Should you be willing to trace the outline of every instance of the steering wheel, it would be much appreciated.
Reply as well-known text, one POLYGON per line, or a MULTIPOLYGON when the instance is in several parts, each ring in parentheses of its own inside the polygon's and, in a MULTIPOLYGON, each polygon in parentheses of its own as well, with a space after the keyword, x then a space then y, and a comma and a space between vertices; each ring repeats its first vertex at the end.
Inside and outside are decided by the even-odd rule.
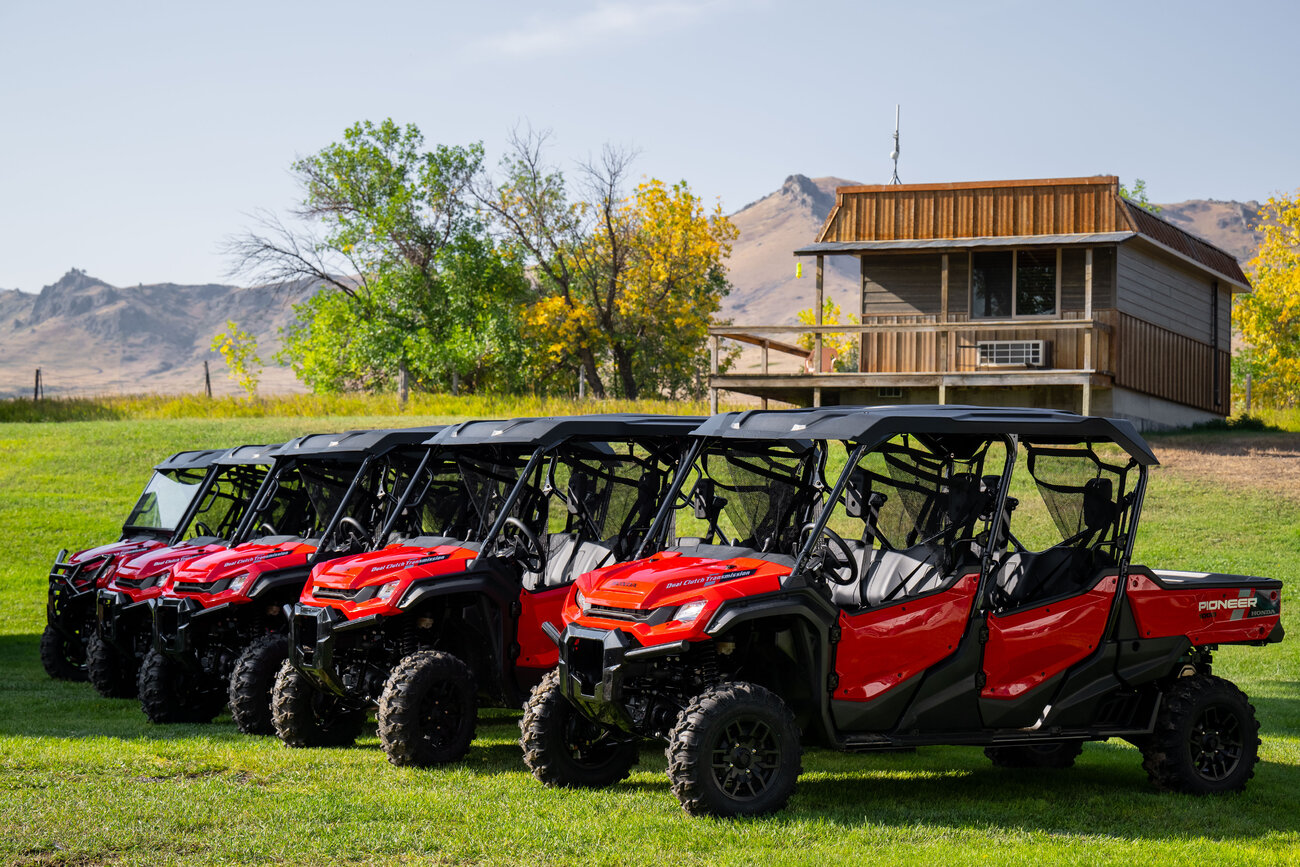
POLYGON ((542 545, 536 534, 522 521, 514 517, 508 517, 504 523, 501 535, 505 536, 505 527, 510 527, 517 530, 518 534, 512 534, 511 539, 515 542, 514 549, 509 556, 514 558, 530 572, 541 572, 544 562, 542 545), (522 544, 517 540, 523 539, 522 544))
POLYGON ((339 520, 339 526, 348 528, 349 532, 349 538, 345 544, 349 546, 354 544, 359 546, 364 545, 367 535, 365 528, 355 519, 351 517, 344 517, 339 520))
MULTIPOLYGON (((830 547, 838 548, 841 557, 834 559, 824 555, 819 573, 831 583, 846 586, 854 584, 858 579, 858 564, 845 540, 827 526, 822 528, 821 534, 830 542, 830 547), (841 575, 841 568, 845 570, 845 575, 841 575)), ((802 527, 800 533, 801 541, 816 529, 816 522, 809 522, 802 527)))
POLYGON ((269 522, 264 522, 259 525, 258 529, 265 532, 266 535, 277 535, 277 531, 269 522))
POLYGON ((204 522, 196 521, 193 527, 200 536, 214 536, 215 534, 211 530, 204 522))

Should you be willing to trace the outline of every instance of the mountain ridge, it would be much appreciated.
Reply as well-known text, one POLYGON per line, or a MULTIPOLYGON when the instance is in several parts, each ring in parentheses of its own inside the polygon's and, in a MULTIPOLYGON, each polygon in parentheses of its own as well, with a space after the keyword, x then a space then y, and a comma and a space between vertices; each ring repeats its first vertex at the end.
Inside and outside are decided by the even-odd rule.
MULTIPOLYGON (((210 361, 215 394, 236 394, 218 356, 208 348, 213 335, 225 330, 226 319, 233 320, 256 337, 265 366, 260 389, 265 393, 305 392, 290 370, 271 361, 281 345, 279 329, 293 320, 292 306, 311 296, 311 285, 244 287, 216 283, 193 285, 164 283, 118 288, 75 267, 36 294, 0 288, 0 398, 31 394, 34 368, 40 368, 49 393, 82 395, 116 393, 196 393, 203 389, 203 361, 210 361)), ((816 284, 810 267, 797 278, 793 250, 814 240, 835 202, 835 188, 856 183, 833 175, 814 178, 798 173, 787 176, 780 187, 729 216, 740 231, 727 266, 734 290, 725 298, 719 318, 743 325, 781 325, 795 322, 799 310, 812 308, 816 284)), ((1257 225, 1258 203, 1205 199, 1161 205, 1160 216, 1245 261, 1252 256, 1261 238, 1257 225)), ((826 258, 825 291, 846 313, 856 310, 859 275, 851 256, 826 258)), ((742 367, 756 362, 755 350, 747 353, 742 367)))

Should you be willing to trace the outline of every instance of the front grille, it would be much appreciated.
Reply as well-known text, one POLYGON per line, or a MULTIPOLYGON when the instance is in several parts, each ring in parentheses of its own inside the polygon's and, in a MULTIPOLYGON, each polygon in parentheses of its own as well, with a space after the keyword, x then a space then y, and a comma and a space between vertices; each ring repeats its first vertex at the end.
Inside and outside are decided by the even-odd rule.
POLYGON ((651 618, 655 614, 655 609, 635 609, 597 605, 588 605, 586 613, 592 616, 635 622, 642 622, 651 618))
POLYGON ((204 582, 175 582, 173 585, 173 591, 180 593, 206 593, 210 592, 215 588, 226 583, 225 578, 212 581, 204 582))
POLYGON ((355 589, 324 587, 315 587, 312 591, 313 596, 320 599, 325 599, 347 601, 351 601, 356 599, 369 588, 364 587, 355 589))

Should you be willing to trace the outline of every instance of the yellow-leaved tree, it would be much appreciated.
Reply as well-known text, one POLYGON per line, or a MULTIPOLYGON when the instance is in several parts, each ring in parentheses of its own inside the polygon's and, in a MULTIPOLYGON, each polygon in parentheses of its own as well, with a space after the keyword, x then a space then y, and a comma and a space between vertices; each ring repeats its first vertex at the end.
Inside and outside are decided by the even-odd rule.
POLYGON ((606 397, 609 378, 618 394, 631 400, 648 393, 676 396, 700 391, 708 364, 707 329, 730 287, 724 265, 738 232, 718 206, 708 209, 684 181, 670 186, 654 178, 637 186, 630 194, 624 191, 631 154, 607 147, 600 162, 581 166, 576 194, 572 194, 560 172, 544 164, 541 154, 544 134, 515 138, 512 153, 503 163, 507 176, 499 186, 480 191, 480 201, 528 258, 537 297, 525 313, 526 334, 544 354, 542 378, 582 373, 596 397, 606 397))
POLYGON ((221 355, 228 369, 228 376, 242 388, 250 399, 254 396, 261 372, 262 362, 257 351, 257 340, 255 336, 241 329, 235 321, 227 320, 227 331, 214 335, 209 348, 221 355))
POLYGON ((1300 189, 1293 196, 1276 196, 1268 200, 1259 212, 1264 238, 1256 255, 1249 264, 1253 292, 1237 301, 1235 315, 1245 346, 1234 363, 1234 378, 1239 386, 1247 373, 1252 377, 1253 399, 1264 405, 1292 407, 1300 400, 1300 189))
MULTIPOLYGON (((858 370, 858 343, 854 335, 839 333, 823 333, 822 338, 823 351, 828 349, 834 352, 833 370, 839 372, 858 370)), ((839 305, 830 298, 824 298, 822 325, 840 325, 842 312, 839 305)), ((800 323, 807 325, 816 325, 815 306, 797 312, 797 318, 800 323)), ((815 347, 815 339, 813 334, 805 333, 798 336, 797 345, 811 353, 815 347)), ((859 319, 855 314, 849 313, 847 319, 848 324, 859 324, 859 319)))

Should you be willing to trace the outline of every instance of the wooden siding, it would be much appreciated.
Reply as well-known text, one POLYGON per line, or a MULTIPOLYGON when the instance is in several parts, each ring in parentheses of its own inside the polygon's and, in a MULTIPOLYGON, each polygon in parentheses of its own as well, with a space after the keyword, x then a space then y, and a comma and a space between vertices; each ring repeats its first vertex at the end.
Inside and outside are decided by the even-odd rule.
POLYGON ((1209 344, 1120 312, 1117 339, 1117 363, 1115 385, 1227 416, 1230 409, 1230 352, 1213 349, 1209 344), (1214 366, 1218 366, 1219 384, 1218 401, 1214 399, 1214 366))
POLYGON ((873 241, 1039 235, 1131 231, 1132 225, 1118 195, 1118 179, 1110 176, 985 184, 909 185, 878 187, 844 187, 837 190, 837 202, 817 239, 821 242, 873 241))
MULTIPOLYGON (((1135 241, 1120 246, 1118 253, 1118 308, 1121 312, 1160 327, 1207 344, 1211 342, 1211 278, 1184 266, 1177 260, 1148 247, 1142 247, 1135 241)), ((1225 320, 1220 319, 1220 332, 1226 331, 1225 320)))
POLYGON ((938 314, 941 306, 941 256, 937 254, 910 254, 892 255, 883 254, 863 256, 865 273, 862 287, 864 307, 867 316, 883 315, 938 314))
MULTIPOLYGON (((1063 311, 1083 311, 1085 307, 1085 275, 1086 252, 1084 248, 1067 247, 1062 249, 1061 266, 1061 307, 1063 311)), ((1114 265, 1116 253, 1114 246, 1093 247, 1093 293, 1092 306, 1094 310, 1115 307, 1114 290, 1114 265)))

